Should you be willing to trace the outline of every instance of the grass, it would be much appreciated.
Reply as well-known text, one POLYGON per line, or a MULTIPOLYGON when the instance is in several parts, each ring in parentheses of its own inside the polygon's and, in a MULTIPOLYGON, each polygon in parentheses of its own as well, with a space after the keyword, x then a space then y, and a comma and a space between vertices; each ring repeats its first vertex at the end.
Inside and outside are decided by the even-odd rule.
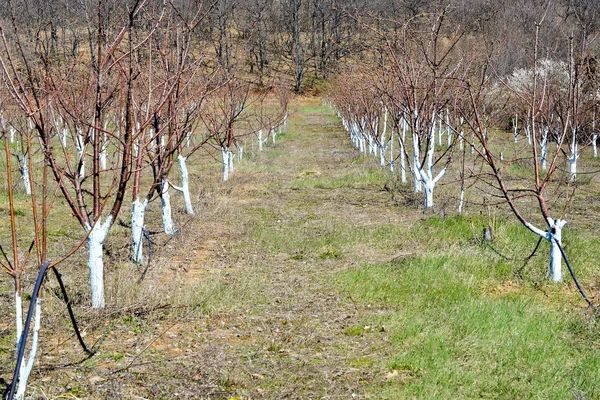
POLYGON ((393 349, 384 363, 393 378, 383 387, 371 389, 375 398, 569 398, 576 392, 593 398, 599 395, 594 377, 600 363, 600 353, 597 344, 598 324, 581 313, 554 310, 541 298, 524 287, 509 287, 505 285, 510 276, 510 269, 481 257, 431 255, 411 258, 395 264, 365 264, 339 274, 339 281, 343 291, 362 303, 385 309, 385 319, 364 320, 365 325, 385 324, 393 349), (498 285, 498 291, 491 293, 488 289, 491 284, 498 285))
MULTIPOLYGON (((153 233, 153 261, 143 283, 135 283, 142 271, 128 262, 129 230, 116 224, 106 242, 107 309, 99 312, 89 309, 84 249, 62 267, 62 271, 87 340, 93 343, 105 334, 100 353, 86 361, 70 336, 68 320, 52 279, 46 283, 41 354, 30 386, 51 397, 110 398, 124 397, 169 398, 176 393, 182 398, 357 398, 361 399, 590 398, 598 398, 599 327, 570 282, 560 285, 547 282, 548 243, 542 242, 537 254, 524 265, 522 259, 534 249, 538 238, 514 221, 503 207, 481 207, 481 188, 469 188, 466 216, 456 216, 457 170, 451 169, 435 193, 436 211, 423 219, 420 200, 370 157, 359 156, 352 148, 335 115, 312 98, 298 98, 293 102, 287 129, 259 153, 248 136, 245 157, 225 184, 220 181, 221 168, 210 155, 189 158, 189 165, 196 215, 188 224, 178 195, 172 196, 176 222, 182 230, 165 245, 167 236, 153 233), (482 229, 493 226, 495 251, 481 244, 482 229)), ((595 298, 600 279, 594 261, 599 242, 589 210, 600 209, 595 193, 599 184, 588 179, 564 230, 563 243, 587 292, 595 298)), ((50 226, 52 247, 79 238, 80 229, 60 200, 50 226)), ((7 380, 12 360, 14 328, 9 320, 0 326, 0 374, 7 380)), ((11 310, 11 280, 1 275, 0 300, 5 310, 11 310)), ((159 207, 151 202, 147 218, 149 231, 160 231, 159 207)), ((27 219, 27 197, 17 198, 26 215, 17 218, 27 219)), ((122 220, 129 218, 126 203, 122 220)))

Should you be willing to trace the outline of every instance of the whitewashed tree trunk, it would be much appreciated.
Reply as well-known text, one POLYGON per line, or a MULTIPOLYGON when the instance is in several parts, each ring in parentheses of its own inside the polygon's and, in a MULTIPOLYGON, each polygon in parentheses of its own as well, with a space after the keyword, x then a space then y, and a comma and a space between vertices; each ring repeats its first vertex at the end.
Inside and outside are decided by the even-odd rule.
POLYGON ((223 172, 222 178, 223 182, 228 181, 229 177, 230 168, 229 157, 229 151, 227 148, 223 147, 221 149, 222 154, 222 158, 223 172))
POLYGON ((548 137, 549 127, 546 127, 543 134, 541 144, 540 142, 541 152, 540 156, 541 160, 541 166, 543 170, 547 170, 547 141, 548 137))
POLYGON ((421 192, 422 188, 421 182, 422 182, 419 170, 420 170, 419 149, 419 136, 413 133, 413 139, 412 137, 413 147, 413 167, 411 171, 413 175, 413 191, 416 193, 421 192))
POLYGON ((241 162, 243 158, 243 152, 244 148, 236 142, 235 145, 237 149, 237 154, 238 162, 241 162))
POLYGON ((131 222, 132 236, 131 259, 134 263, 139 264, 143 263, 143 232, 145 213, 148 203, 147 197, 142 203, 137 197, 132 204, 132 218, 131 222))
POLYGON ((62 130, 62 134, 60 137, 63 148, 66 148, 67 145, 67 141, 68 131, 66 127, 65 126, 62 130))
POLYGON ((446 124, 447 144, 448 149, 452 144, 453 139, 452 130, 450 124, 449 116, 449 112, 450 111, 446 110, 446 116, 445 114, 446 120, 446 124))
POLYGON ((526 120, 525 133, 528 141, 528 145, 530 145, 530 147, 532 143, 531 140, 531 133, 530 116, 530 112, 528 109, 527 122, 526 120))
POLYGON ((284 131, 287 131, 288 112, 286 111, 285 111, 283 119, 283 127, 284 131))
POLYGON ((38 348, 39 338, 39 334, 41 323, 41 299, 37 297, 34 310, 34 323, 32 335, 31 346, 27 358, 21 365, 18 378, 18 384, 14 399, 24 400, 28 380, 33 367, 38 348))
POLYGON ((161 209, 162 215, 163 227, 165 234, 169 235, 173 235, 175 232, 174 225, 172 217, 172 211, 170 199, 169 187, 170 185, 167 178, 164 178, 160 186, 161 209))
POLYGON ((88 267, 90 271, 90 283, 92 302, 92 308, 104 308, 105 304, 104 291, 103 266, 103 244, 107 236, 109 230, 112 224, 112 216, 108 216, 103 224, 99 219, 93 227, 87 227, 87 232, 89 232, 87 239, 88 249, 88 267))
POLYGON ((29 156, 25 153, 22 157, 22 162, 20 168, 20 169, 24 184, 24 187, 26 195, 30 196, 31 194, 31 185, 27 157, 29 156))
MULTIPOLYGON (((434 130, 437 125, 438 146, 442 146, 443 138, 443 132, 442 125, 443 117, 441 114, 436 120, 435 116, 436 118, 435 112, 432 118, 432 130, 433 128, 434 130)), ((435 136, 431 139, 435 142, 435 136)))
POLYGON ((424 205, 426 209, 432 208, 434 206, 433 199, 433 193, 436 183, 442 178, 446 171, 446 166, 439 172, 437 176, 433 177, 433 157, 435 150, 435 138, 433 129, 433 125, 430 135, 430 145, 427 151, 427 167, 423 168, 420 163, 416 164, 416 167, 424 187, 424 205))
MULTIPOLYGON (((103 134, 103 140, 99 157, 100 167, 102 170, 106 170, 107 166, 107 151, 108 145, 106 132, 103 133, 103 134)), ((105 132, 106 131, 107 127, 105 126, 105 132)))
POLYGON ((179 154, 177 158, 182 178, 182 183, 181 187, 179 187, 172 185, 171 186, 182 194, 184 199, 184 205, 186 214, 193 215, 194 213, 193 207, 192 205, 189 187, 189 177, 186 162, 187 158, 180 154, 179 154))
POLYGON ((463 151, 464 147, 464 130, 463 126, 464 122, 464 118, 462 117, 460 117, 460 129, 459 146, 459 150, 462 151, 463 151))
POLYGON ((390 139, 389 143, 390 151, 390 172, 394 172, 394 161, 395 161, 393 153, 393 145, 394 135, 394 131, 393 127, 391 127, 390 132, 390 139))
POLYGON ((465 186, 464 183, 460 185, 462 186, 461 187, 459 200, 458 211, 458 215, 462 215, 462 213, 464 201, 465 186))
POLYGON ((231 174, 234 170, 234 156, 232 151, 228 149, 227 153, 229 166, 229 171, 231 174))
POLYGON ((276 135, 277 135, 276 131, 274 127, 271 127, 270 131, 272 142, 274 145, 276 141, 276 135))
POLYGON ((263 130, 261 129, 259 129, 258 134, 258 145, 259 151, 262 151, 263 149, 263 138, 262 140, 263 130))
POLYGON ((13 126, 9 126, 10 138, 10 143, 14 143, 15 131, 14 127, 13 126))
POLYGON ((400 162, 400 168, 401 180, 402 184, 407 182, 406 173, 406 169, 405 150, 404 145, 406 136, 407 122, 403 121, 402 135, 401 140, 399 140, 400 162))
POLYGON ((575 182, 576 178, 577 166, 577 161, 579 157, 578 151, 578 147, 576 135, 576 129, 572 127, 572 137, 571 150, 571 154, 568 158, 569 162, 570 180, 571 182, 575 182))
POLYGON ((558 244, 562 245, 562 230, 566 222, 565 220, 548 218, 549 227, 548 231, 544 231, 536 227, 529 223, 526 223, 526 226, 535 233, 544 238, 550 243, 550 256, 549 271, 550 279, 555 282, 562 282, 562 256, 558 244))
POLYGON ((191 139, 192 133, 190 130, 186 135, 186 147, 188 147, 189 148, 191 143, 191 139))
POLYGON ((16 345, 18 346, 23 329, 22 300, 22 296, 15 289, 15 329, 16 345))

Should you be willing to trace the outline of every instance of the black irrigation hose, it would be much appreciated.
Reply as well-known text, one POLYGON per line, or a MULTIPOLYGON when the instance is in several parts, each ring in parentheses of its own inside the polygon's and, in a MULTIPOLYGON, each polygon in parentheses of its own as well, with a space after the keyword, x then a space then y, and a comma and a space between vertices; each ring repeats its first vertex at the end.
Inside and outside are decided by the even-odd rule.
MULTIPOLYGON (((3 400, 12 400, 18 382, 19 372, 23 359, 28 335, 35 306, 43 280, 51 263, 47 262, 41 268, 35 283, 29 306, 25 324, 19 340, 18 347, 16 365, 13 373, 13 377, 11 382, 3 396, 3 400)), ((78 338, 80 344, 86 353, 91 357, 97 350, 99 344, 90 350, 85 344, 82 338, 71 307, 66 290, 59 272, 53 268, 63 294, 64 300, 67 306, 72 324, 78 338)))
POLYGON ((595 311, 597 315, 600 314, 600 309, 597 308, 587 296, 584 291, 577 279, 564 250, 562 246, 557 239, 553 237, 553 239, 557 245, 561 253, 562 257, 565 261, 571 276, 579 292, 591 308, 595 311))
POLYGON ((66 304, 72 325, 75 332, 80 345, 85 352, 90 356, 96 353, 99 345, 97 345, 91 349, 88 348, 84 341, 82 337, 77 323, 75 317, 66 289, 62 280, 62 276, 55 267, 53 270, 58 282, 63 296, 63 300, 66 304))
MULTIPOLYGON (((566 264, 570 274, 579 292, 583 298, 592 309, 600 316, 600 309, 594 305, 592 301, 590 300, 581 286, 576 276, 568 258, 562 246, 554 236, 552 239, 557 245, 566 264)), ((500 256, 508 260, 521 261, 518 259, 512 259, 502 254, 498 251, 492 247, 490 243, 485 244, 490 247, 490 249, 500 256)), ((530 256, 524 259, 526 264, 533 256, 537 250, 540 244, 543 237, 540 237, 536 246, 530 256)))
POLYGON ((503 258, 509 261, 523 261, 526 263, 534 256, 538 249, 540 245, 543 238, 544 237, 540 237, 534 249, 531 254, 527 257, 522 259, 520 258, 509 257, 503 254, 492 246, 491 243, 487 242, 484 241, 484 244, 489 247, 492 251, 502 258, 503 258))

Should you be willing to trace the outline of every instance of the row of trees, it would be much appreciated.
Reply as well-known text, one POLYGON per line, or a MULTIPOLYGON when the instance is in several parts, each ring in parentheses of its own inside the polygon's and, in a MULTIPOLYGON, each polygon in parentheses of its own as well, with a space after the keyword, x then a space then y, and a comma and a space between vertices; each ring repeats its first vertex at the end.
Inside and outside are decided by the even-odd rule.
MULTIPOLYGON (((171 212, 170 190, 182 192, 186 214, 194 213, 187 166, 189 160, 202 152, 222 154, 223 180, 227 180, 233 169, 234 158, 242 160, 244 136, 264 144, 263 131, 274 135, 286 117, 290 93, 285 81, 254 82, 235 64, 223 65, 204 40, 197 40, 215 5, 137 0, 121 2, 99 0, 94 3, 78 2, 76 11, 69 2, 53 4, 52 12, 70 21, 60 28, 52 18, 35 28, 29 22, 48 10, 48 4, 10 3, 8 20, 0 22, 0 133, 3 141, 11 228, 10 251, 2 245, 0 264, 14 280, 17 344, 23 340, 23 276, 27 267, 40 268, 50 261, 52 269, 87 243, 92 308, 104 308, 104 244, 111 229, 131 198, 131 260, 136 263, 143 262, 142 245, 147 207, 156 199, 160 199, 164 232, 172 236, 176 231, 171 212), (66 205, 81 227, 80 240, 58 253, 48 254, 48 224, 54 208, 66 205), (15 176, 21 175, 33 215, 27 230, 15 217, 20 199, 15 194, 15 176), (176 164, 180 174, 171 171, 176 164)), ((23 364, 18 375, 17 398, 23 398, 28 377, 35 357, 41 318, 41 300, 36 300, 35 322, 29 361, 23 364)))
POLYGON ((522 224, 534 233, 546 239, 550 245, 550 276, 555 281, 562 281, 560 243, 568 204, 576 187, 577 162, 583 149, 596 142, 595 121, 599 98, 598 81, 590 65, 595 61, 589 42, 570 34, 562 45, 569 50, 550 53, 542 39, 550 12, 548 7, 536 20, 529 65, 504 76, 499 73, 492 56, 497 44, 493 40, 474 41, 467 31, 458 30, 446 9, 403 22, 396 35, 392 36, 389 30, 372 32, 381 37, 376 74, 355 68, 332 83, 329 96, 356 147, 379 157, 381 165, 398 166, 402 182, 406 182, 406 173, 411 171, 414 192, 423 191, 425 209, 432 208, 434 187, 445 176, 449 163, 455 159, 461 159, 457 180, 461 186, 458 210, 462 211, 465 189, 477 183, 491 201, 505 203, 522 224), (497 131, 498 126, 514 131, 514 143, 500 139, 506 135, 497 131), (515 176, 510 170, 516 166, 525 167, 525 176, 515 176), (394 134, 399 147, 394 151, 394 134), (539 228, 542 220, 546 228, 539 228))

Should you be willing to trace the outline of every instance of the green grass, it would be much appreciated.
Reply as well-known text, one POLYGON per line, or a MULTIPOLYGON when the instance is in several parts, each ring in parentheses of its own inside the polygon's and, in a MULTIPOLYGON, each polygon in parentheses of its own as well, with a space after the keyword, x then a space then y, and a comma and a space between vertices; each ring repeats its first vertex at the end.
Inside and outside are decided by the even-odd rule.
MULTIPOLYGON (((523 285, 503 286, 512 276, 511 268, 501 261, 495 261, 483 256, 463 256, 456 254, 432 254, 407 258, 395 263, 364 264, 339 274, 340 289, 358 302, 386 310, 385 316, 363 321, 365 325, 385 324, 394 350, 383 363, 391 377, 385 386, 372 388, 375 398, 570 398, 575 390, 593 398, 597 397, 599 388, 595 378, 600 362, 598 324, 580 312, 570 312, 548 305, 545 299, 523 285), (491 286, 498 286, 498 291, 489 291, 491 286)), ((355 335, 361 332, 349 327, 345 334, 355 335)))

